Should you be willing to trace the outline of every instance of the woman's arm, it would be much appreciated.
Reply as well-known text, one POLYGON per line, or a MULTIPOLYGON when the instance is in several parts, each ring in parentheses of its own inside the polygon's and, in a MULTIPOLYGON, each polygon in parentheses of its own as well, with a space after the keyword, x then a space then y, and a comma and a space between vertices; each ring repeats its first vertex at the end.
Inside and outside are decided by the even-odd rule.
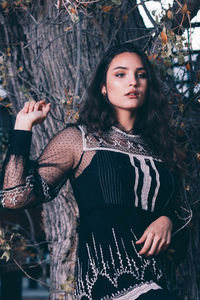
POLYGON ((18 113, 15 126, 15 129, 12 135, 11 143, 3 169, 2 180, 2 191, 0 191, 0 196, 3 206, 9 208, 19 208, 32 206, 54 198, 60 188, 66 181, 70 172, 74 167, 81 151, 82 146, 81 139, 81 134, 76 127, 72 127, 66 128, 59 132, 49 143, 43 151, 37 161, 29 161, 29 153, 31 137, 31 130, 33 125, 40 123, 45 119, 51 106, 43 101, 38 103, 32 102, 26 103, 22 110, 18 113), (75 145, 79 152, 74 150, 75 145), (78 148, 77 143, 80 144, 78 148))

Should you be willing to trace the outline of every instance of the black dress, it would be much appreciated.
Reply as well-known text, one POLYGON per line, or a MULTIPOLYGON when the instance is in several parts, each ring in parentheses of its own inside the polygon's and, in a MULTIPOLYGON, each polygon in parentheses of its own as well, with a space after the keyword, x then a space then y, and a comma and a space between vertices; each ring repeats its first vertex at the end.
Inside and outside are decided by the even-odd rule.
POLYGON ((41 202, 48 201, 55 197, 63 183, 69 178, 71 182, 76 200, 79 208, 80 220, 78 228, 79 238, 78 255, 76 267, 76 285, 75 298, 83 300, 105 300, 109 299, 132 300, 137 299, 154 291, 162 292, 166 280, 161 261, 159 256, 146 257, 139 254, 141 247, 135 243, 141 236, 146 228, 159 217, 164 215, 170 217, 174 224, 174 230, 179 230, 174 212, 175 190, 175 181, 172 174, 161 160, 153 154, 140 136, 127 134, 114 127, 102 137, 95 133, 88 133, 83 126, 70 126, 56 135, 50 142, 36 162, 29 161, 27 151, 29 152, 31 133, 23 131, 15 131, 12 137, 11 144, 4 168, 4 190, 0 193, 3 205, 8 208, 26 207, 41 202), (24 147, 18 145, 23 142, 24 147))

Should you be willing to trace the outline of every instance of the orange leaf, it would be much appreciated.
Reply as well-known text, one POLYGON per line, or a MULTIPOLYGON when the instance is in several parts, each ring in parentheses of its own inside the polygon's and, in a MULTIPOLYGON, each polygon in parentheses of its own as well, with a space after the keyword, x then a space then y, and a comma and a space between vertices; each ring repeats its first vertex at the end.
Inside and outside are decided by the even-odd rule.
POLYGON ((173 19, 173 12, 169 9, 167 12, 167 18, 169 19, 173 19))
POLYGON ((66 32, 72 29, 72 26, 69 26, 65 28, 64 29, 65 33, 66 32))
POLYGON ((4 1, 1 5, 3 9, 7 9, 6 8, 8 5, 7 1, 4 1))
POLYGON ((157 58, 158 54, 154 54, 147 57, 149 58, 147 59, 151 60, 155 60, 157 58))
POLYGON ((186 66, 187 71, 191 71, 191 67, 189 63, 187 63, 186 66))
POLYGON ((12 104, 10 103, 8 104, 6 104, 5 107, 7 108, 12 107, 12 104))
POLYGON ((23 71, 23 67, 22 66, 18 68, 18 71, 21 72, 23 71))
POLYGON ((105 12, 109 12, 112 8, 112 6, 102 6, 102 11, 105 12))
POLYGON ((71 9, 71 13, 76 14, 77 14, 77 13, 76 9, 72 8, 71 9))
POLYGON ((185 3, 182 8, 182 10, 183 14, 187 13, 188 10, 187 5, 186 3, 185 3))
POLYGON ((161 39, 163 44, 166 44, 168 41, 168 39, 166 34, 163 30, 161 33, 161 39))
POLYGON ((128 20, 128 16, 127 15, 123 16, 124 23, 125 22, 129 21, 128 20))

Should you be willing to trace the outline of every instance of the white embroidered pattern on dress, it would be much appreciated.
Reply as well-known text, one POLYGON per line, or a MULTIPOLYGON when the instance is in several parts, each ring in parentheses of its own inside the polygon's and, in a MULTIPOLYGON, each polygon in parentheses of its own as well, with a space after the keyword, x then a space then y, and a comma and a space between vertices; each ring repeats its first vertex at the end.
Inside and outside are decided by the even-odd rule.
POLYGON ((154 282, 150 281, 151 282, 146 282, 143 284, 136 286, 134 289, 122 296, 117 297, 112 300, 134 300, 138 298, 141 295, 145 293, 146 293, 151 290, 155 290, 162 289, 159 285, 154 282))
POLYGON ((105 134, 104 137, 100 137, 98 133, 87 133, 85 126, 79 126, 82 133, 83 139, 83 147, 84 151, 95 150, 107 150, 129 154, 133 154, 137 157, 152 158, 158 161, 162 160, 155 155, 154 155, 151 150, 142 138, 141 136, 137 135, 126 134, 126 133, 113 126, 112 129, 105 134))
MULTIPOLYGON (((14 206, 18 205, 21 202, 17 200, 18 196, 23 196, 25 192, 26 193, 28 188, 32 189, 34 185, 33 182, 34 178, 33 175, 30 175, 26 177, 26 180, 24 185, 21 185, 14 188, 8 189, 0 190, 0 196, 1 202, 3 207, 6 207, 9 202, 9 205, 14 206)), ((40 179, 44 197, 44 202, 50 201, 51 197, 49 193, 49 187, 45 180, 41 177, 38 178, 40 179)))
MULTIPOLYGON (((149 281, 145 280, 145 276, 146 272, 151 272, 156 281, 159 281, 163 276, 159 263, 152 257, 143 257, 138 252, 135 245, 136 238, 131 228, 131 232, 133 237, 131 241, 133 255, 130 257, 126 248, 123 238, 117 237, 114 228, 112 228, 113 243, 108 245, 110 256, 107 260, 104 258, 105 254, 102 246, 96 243, 94 235, 92 233, 92 240, 91 244, 86 243, 88 258, 88 269, 85 275, 83 274, 80 259, 77 260, 77 283, 75 295, 77 300, 80 300, 83 296, 84 299, 93 300, 92 295, 93 288, 100 277, 107 279, 110 284, 117 289, 116 292, 109 295, 105 295, 101 300, 115 299, 117 297, 125 295, 129 291, 135 290, 135 294, 139 296, 138 291, 138 287, 146 283, 150 287, 149 283, 154 281, 149 281), (134 284, 121 290, 117 290, 119 288, 118 283, 121 276, 126 274, 132 276, 134 284), (118 256, 114 259, 114 254, 118 256), (121 259, 125 254, 125 258, 121 259), (120 253, 120 248, 123 249, 120 253)), ((145 293, 154 287, 147 289, 140 289, 141 293, 145 293)))

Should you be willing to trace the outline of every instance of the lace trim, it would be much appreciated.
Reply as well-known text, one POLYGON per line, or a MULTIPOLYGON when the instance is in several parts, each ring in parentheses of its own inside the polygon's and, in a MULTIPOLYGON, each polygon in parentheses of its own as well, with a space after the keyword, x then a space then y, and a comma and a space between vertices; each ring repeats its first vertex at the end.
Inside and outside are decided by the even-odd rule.
MULTIPOLYGON (((108 246, 109 260, 104 258, 106 253, 101 244, 97 244, 94 236, 92 233, 92 243, 86 244, 88 260, 88 267, 85 273, 83 271, 80 259, 77 260, 77 282, 75 294, 77 299, 81 299, 84 295, 84 299, 93 300, 92 294, 93 288, 98 280, 100 278, 104 277, 111 286, 119 290, 110 295, 106 295, 100 300, 115 299, 115 297, 123 295, 129 291, 144 284, 150 282, 144 278, 150 273, 152 274, 152 279, 155 278, 155 281, 159 281, 163 276, 159 262, 152 257, 144 257, 139 254, 134 243, 137 239, 132 229, 130 229, 134 240, 130 241, 132 248, 132 255, 130 256, 125 246, 125 243, 122 237, 117 237, 114 228, 112 228, 112 233, 114 244, 109 244, 108 246), (119 278, 125 274, 131 276, 133 284, 125 289, 118 287, 119 278), (125 255, 125 259, 121 258, 125 255), (117 253, 117 259, 115 257, 117 253)), ((109 287, 105 292, 109 293, 109 287)))
POLYGON ((132 137, 141 137, 139 135, 135 135, 133 134, 127 133, 118 128, 114 126, 112 126, 112 129, 117 132, 119 132, 119 133, 131 138, 132 137))
POLYGON ((104 137, 100 137, 97 133, 87 133, 86 127, 78 125, 82 133, 83 145, 83 151, 89 151, 104 150, 118 152, 126 154, 131 154, 139 158, 144 158, 148 159, 152 158, 158 161, 161 161, 161 159, 153 154, 151 150, 144 141, 141 136, 128 134, 113 126, 110 131, 105 134, 104 137))
MULTIPOLYGON (((155 290, 162 289, 159 285, 154 282, 146 282, 146 283, 136 286, 134 289, 129 292, 122 295, 118 297, 114 298, 114 300, 134 300, 138 298, 139 296, 148 292, 151 290, 155 290)), ((106 298, 104 299, 106 300, 106 298)))
MULTIPOLYGON (((33 181, 34 183, 34 179, 33 175, 30 175, 26 177, 26 181, 24 185, 18 186, 14 188, 5 190, 0 190, 0 196, 1 202, 3 207, 7 207, 8 204, 12 206, 15 206, 21 203, 23 199, 22 198, 27 189, 30 188, 32 189, 34 186, 33 181), (16 198, 20 197, 20 200, 16 198)), ((41 184, 44 197, 44 199, 45 197, 44 202, 50 201, 51 197, 49 193, 49 187, 45 180, 41 177, 40 178, 41 184)))

